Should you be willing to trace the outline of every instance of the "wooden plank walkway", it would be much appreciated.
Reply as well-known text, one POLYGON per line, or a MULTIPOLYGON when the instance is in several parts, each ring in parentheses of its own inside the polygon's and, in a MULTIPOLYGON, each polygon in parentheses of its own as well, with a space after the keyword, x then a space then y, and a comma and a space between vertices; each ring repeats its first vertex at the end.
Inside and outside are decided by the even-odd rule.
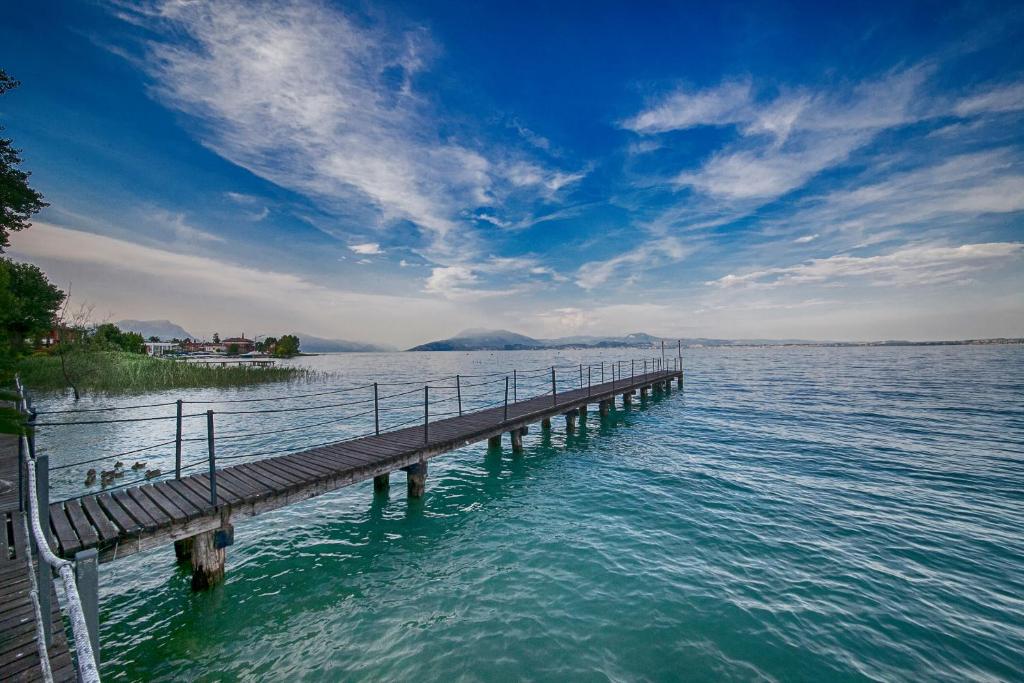
POLYGON ((428 423, 426 436, 422 425, 340 442, 216 470, 217 506, 211 504, 208 474, 200 474, 96 494, 51 505, 51 527, 61 555, 71 559, 79 549, 98 547, 102 562, 221 528, 225 522, 253 516, 428 460, 446 452, 550 418, 636 390, 683 377, 677 369, 618 380, 558 394, 556 398, 546 395, 509 404, 506 419, 504 405, 428 423))
MULTIPOLYGON (((17 455, 17 438, 10 435, 0 435, 0 521, 3 527, 0 531, 0 681, 32 681, 43 680, 38 648, 35 613, 30 596, 31 584, 30 572, 36 571, 27 563, 28 547, 22 513, 18 510, 17 455)), ((52 583, 47 587, 51 592, 53 639, 48 652, 54 681, 72 681, 76 679, 55 591, 52 583)))

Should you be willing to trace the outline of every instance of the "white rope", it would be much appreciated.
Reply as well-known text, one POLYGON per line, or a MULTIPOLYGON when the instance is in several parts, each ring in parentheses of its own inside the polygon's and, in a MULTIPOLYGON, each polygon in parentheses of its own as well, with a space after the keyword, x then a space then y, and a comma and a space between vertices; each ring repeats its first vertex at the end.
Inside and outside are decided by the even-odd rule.
MULTIPOLYGON (((40 666, 42 670, 43 678, 46 683, 53 683, 52 672, 48 654, 45 647, 45 632, 43 626, 43 618, 40 603, 35 568, 32 562, 31 551, 26 553, 26 561, 31 584, 30 595, 36 617, 35 621, 37 645, 40 658, 40 666)), ((26 517, 22 514, 22 521, 26 538, 30 535, 29 525, 26 517)))
MULTIPOLYGON (((58 570, 63 583, 67 600, 68 615, 74 636, 80 680, 84 683, 100 683, 100 678, 90 640, 86 619, 75 581, 73 563, 55 555, 50 548, 47 538, 40 525, 38 503, 36 496, 36 483, 34 459, 29 458, 27 462, 29 510, 32 535, 39 553, 39 560, 58 570)), ((40 640, 40 657, 48 662, 48 654, 45 650, 44 641, 40 640)), ((29 453, 27 443, 24 443, 25 452, 29 453)))

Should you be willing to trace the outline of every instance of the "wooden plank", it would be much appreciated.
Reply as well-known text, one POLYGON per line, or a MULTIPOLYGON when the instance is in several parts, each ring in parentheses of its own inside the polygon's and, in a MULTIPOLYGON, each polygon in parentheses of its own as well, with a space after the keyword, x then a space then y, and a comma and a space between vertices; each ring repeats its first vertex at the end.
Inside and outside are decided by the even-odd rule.
POLYGON ((269 490, 264 487, 257 487, 238 476, 233 468, 227 468, 218 472, 218 481, 224 480, 232 489, 240 493, 244 500, 253 500, 263 497, 269 493, 269 490))
POLYGON ((283 489, 291 488, 305 483, 304 479, 292 473, 268 465, 269 460, 250 463, 253 472, 259 472, 274 476, 285 483, 283 489))
POLYGON ((204 512, 204 507, 196 504, 175 490, 166 480, 152 484, 152 489, 161 493, 167 500, 173 504, 180 510, 185 513, 187 520, 193 519, 204 512))
POLYGON ((113 499, 145 530, 153 530, 162 525, 125 490, 116 490, 111 494, 113 499))
POLYGON ((291 487, 291 484, 286 480, 277 476, 274 472, 268 471, 260 467, 255 463, 248 463, 237 467, 238 472, 261 483, 263 485, 271 488, 274 493, 279 493, 291 487))
POLYGON ((135 521, 129 513, 108 493, 102 493, 97 496, 97 500, 100 506, 107 512, 108 516, 120 529, 122 534, 133 535, 142 529, 142 525, 135 521))
POLYGON ((99 544, 99 536, 86 515, 79 500, 67 500, 64 504, 65 511, 81 542, 83 547, 93 547, 99 544))
POLYGON ((93 527, 98 533, 100 540, 106 542, 116 539, 120 533, 116 525, 107 516, 100 507, 95 496, 88 496, 80 500, 82 505, 93 527))
MULTIPOLYGON (((231 485, 231 481, 223 476, 223 470, 217 470, 216 475, 216 483, 217 497, 219 502, 223 497, 225 504, 231 505, 245 500, 244 492, 240 492, 238 488, 231 485)), ((207 489, 207 500, 209 497, 209 489, 207 489)))
POLYGON ((158 507, 167 514, 172 521, 186 521, 190 519, 188 513, 183 510, 162 491, 150 485, 139 486, 137 490, 150 499, 154 505, 158 507))
MULTIPOLYGON (((210 492, 208 478, 204 475, 193 475, 180 480, 183 485, 192 490, 194 494, 198 495, 204 499, 206 506, 211 506, 210 497, 210 492)), ((218 503, 226 502, 222 492, 218 489, 218 503)))
POLYGON ((63 504, 59 503, 55 503, 50 506, 50 517, 51 527, 59 544, 62 555, 72 554, 82 548, 81 543, 70 522, 65 512, 63 504))
POLYGON ((137 487, 123 489, 135 503, 141 509, 154 521, 157 528, 166 526, 172 523, 172 519, 168 513, 164 511, 157 505, 137 487))
POLYGON ((278 490, 272 487, 260 480, 251 476, 243 466, 236 466, 231 469, 231 476, 249 485, 251 490, 256 490, 260 491, 259 497, 264 497, 272 495, 278 490))
POLYGON ((258 462, 253 464, 257 467, 271 470, 283 478, 292 480, 290 486, 300 486, 305 485, 311 482, 313 478, 303 471, 276 462, 276 458, 258 462))
POLYGON ((208 497, 203 497, 179 480, 171 479, 165 481, 167 486, 171 488, 180 496, 188 500, 195 508, 203 513, 209 512, 212 508, 208 497))

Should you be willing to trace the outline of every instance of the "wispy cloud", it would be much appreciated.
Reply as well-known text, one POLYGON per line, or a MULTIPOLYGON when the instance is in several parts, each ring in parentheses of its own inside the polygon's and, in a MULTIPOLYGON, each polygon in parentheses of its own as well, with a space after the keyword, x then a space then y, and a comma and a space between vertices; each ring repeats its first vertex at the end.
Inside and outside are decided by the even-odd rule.
POLYGON ((383 251, 378 243, 372 242, 362 243, 349 245, 350 250, 357 254, 364 255, 378 255, 383 253, 383 251))
POLYGON ((730 274, 709 283, 720 287, 776 287, 784 285, 827 284, 855 280, 874 286, 907 286, 956 282, 976 271, 982 270, 1020 256, 1024 248, 1024 242, 998 242, 993 243, 965 244, 957 247, 924 245, 907 247, 885 254, 867 256, 835 255, 827 258, 815 259, 797 265, 754 271, 740 275, 730 274))
POLYGON ((589 290, 605 284, 614 276, 624 272, 632 273, 636 267, 652 268, 679 261, 695 251, 694 247, 685 245, 676 237, 667 236, 659 239, 646 241, 639 246, 606 260, 586 262, 578 269, 575 281, 581 287, 589 290))
MULTIPOLYGON (((319 2, 292 0, 278 3, 216 2, 174 2, 168 0, 122 9, 122 15, 153 32, 141 63, 153 80, 152 93, 167 106, 185 112, 197 122, 195 133, 202 143, 225 158, 277 184, 315 198, 335 212, 359 215, 359 208, 382 226, 408 220, 426 233, 434 260, 458 261, 475 243, 458 218, 468 209, 491 206, 504 186, 530 186, 547 196, 575 180, 576 174, 548 170, 525 160, 518 166, 492 162, 489 150, 441 133, 441 124, 426 99, 416 94, 416 77, 430 65, 437 47, 423 27, 357 23, 341 11, 319 2)), ((513 156, 502 150, 501 159, 513 156)))

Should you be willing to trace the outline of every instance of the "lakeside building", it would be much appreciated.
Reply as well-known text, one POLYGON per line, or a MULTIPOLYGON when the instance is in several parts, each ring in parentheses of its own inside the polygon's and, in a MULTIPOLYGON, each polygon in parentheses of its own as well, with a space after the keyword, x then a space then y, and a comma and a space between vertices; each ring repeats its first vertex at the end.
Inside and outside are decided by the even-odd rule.
POLYGON ((237 351, 238 355, 249 353, 255 350, 255 341, 245 337, 244 333, 239 337, 231 337, 214 342, 191 340, 186 340, 181 344, 181 348, 185 351, 191 353, 214 353, 223 354, 232 351, 237 351))
POLYGON ((146 341, 144 344, 148 355, 157 357, 162 356, 169 352, 180 350, 182 345, 176 342, 158 342, 146 341))

